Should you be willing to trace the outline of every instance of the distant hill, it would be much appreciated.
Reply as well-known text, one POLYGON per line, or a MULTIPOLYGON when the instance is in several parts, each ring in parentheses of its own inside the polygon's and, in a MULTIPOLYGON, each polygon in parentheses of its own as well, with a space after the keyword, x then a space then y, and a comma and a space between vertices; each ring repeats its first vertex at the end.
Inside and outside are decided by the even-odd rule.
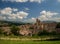
POLYGON ((56 28, 60 28, 60 22, 52 21, 41 21, 44 23, 56 23, 56 25, 57 23, 56 28))
MULTIPOLYGON (((9 26, 14 25, 18 26, 19 25, 23 25, 27 24, 27 23, 22 22, 18 22, 6 21, 0 21, 0 27, 3 26, 9 26)), ((29 24, 30 24, 29 22, 28 25, 29 24)))
POLYGON ((44 23, 58 23, 55 21, 41 21, 44 23))
MULTIPOLYGON (((29 23, 18 21, 20 22, 15 21, 17 22, 13 21, 14 22, 10 21, 1 21, 0 19, 0 27, 3 26, 7 26, 16 25, 16 26, 28 24, 32 24, 34 23, 29 23)), ((59 22, 51 21, 41 21, 44 23, 57 23, 59 22)))

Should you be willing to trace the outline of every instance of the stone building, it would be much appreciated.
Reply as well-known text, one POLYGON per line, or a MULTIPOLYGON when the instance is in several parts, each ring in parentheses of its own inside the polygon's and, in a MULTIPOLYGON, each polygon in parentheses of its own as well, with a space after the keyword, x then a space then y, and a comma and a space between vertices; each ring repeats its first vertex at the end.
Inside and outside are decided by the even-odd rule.
POLYGON ((17 32, 21 35, 28 36, 32 36, 32 31, 28 28, 30 28, 30 25, 21 25, 19 28, 21 29, 17 32))
MULTIPOLYGON (((57 24, 53 22, 54 23, 46 23, 42 22, 38 19, 36 19, 36 23, 32 24, 27 24, 18 26, 19 29, 21 29, 17 32, 20 34, 25 36, 29 36, 27 35, 32 36, 34 34, 38 34, 39 32, 43 32, 43 30, 46 30, 48 32, 56 31, 55 30, 57 24)), ((10 28, 12 27, 0 27, 4 30, 2 31, 8 34, 12 33, 11 32, 11 29, 10 28)))
POLYGON ((30 34, 30 35, 34 34, 38 34, 39 32, 43 32, 43 30, 47 30, 45 31, 50 32, 55 31, 56 25, 56 23, 44 23, 37 19, 36 18, 36 23, 35 24, 27 25, 28 24, 24 25, 21 25, 20 28, 21 30, 19 32, 20 34, 25 35, 26 35, 26 36, 30 34))
POLYGON ((60 34, 60 28, 56 28, 56 33, 60 34))
POLYGON ((1 30, 2 28, 2 33, 6 35, 10 35, 11 33, 11 29, 10 28, 12 27, 0 27, 1 30))
POLYGON ((33 33, 36 34, 39 32, 43 32, 43 30, 46 30, 48 32, 56 31, 55 30, 57 24, 53 22, 51 23, 46 23, 39 21, 41 20, 36 19, 36 23, 32 25, 33 29, 33 33))
POLYGON ((45 31, 50 32, 55 31, 56 25, 58 24, 54 23, 43 23, 43 30, 47 30, 45 31))

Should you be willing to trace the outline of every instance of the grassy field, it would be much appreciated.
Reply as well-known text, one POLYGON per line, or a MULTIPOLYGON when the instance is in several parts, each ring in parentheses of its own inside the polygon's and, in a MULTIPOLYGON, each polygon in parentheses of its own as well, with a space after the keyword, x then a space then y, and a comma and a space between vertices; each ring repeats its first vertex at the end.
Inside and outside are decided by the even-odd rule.
MULTIPOLYGON (((6 40, 6 39, 0 39, 0 44, 60 44, 60 40, 59 41, 37 41, 37 40, 10 40, 11 38, 19 38, 19 39, 22 39, 22 38, 25 39, 25 38, 29 38, 29 39, 33 38, 33 39, 35 39, 35 38, 39 38, 39 37, 23 37, 23 36, 17 37, 17 36, 0 36, 0 38, 10 38, 9 40, 6 40)), ((47 36, 40 36, 40 38, 44 38, 44 37, 47 37, 48 38, 47 36)), ((50 36, 49 37, 50 37, 50 36)))
POLYGON ((21 41, 17 40, 19 41, 15 40, 0 40, 0 44, 60 44, 60 41, 26 41, 28 40, 24 41, 21 41))

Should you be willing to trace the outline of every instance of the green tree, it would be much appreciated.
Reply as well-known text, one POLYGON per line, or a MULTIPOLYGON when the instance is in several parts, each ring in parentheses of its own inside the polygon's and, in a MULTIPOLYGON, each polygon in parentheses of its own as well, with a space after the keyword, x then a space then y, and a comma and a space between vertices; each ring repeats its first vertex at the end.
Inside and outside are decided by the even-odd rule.
POLYGON ((56 28, 60 28, 60 23, 58 23, 56 27, 56 28))
POLYGON ((2 29, 0 27, 0 34, 2 34, 2 29))
POLYGON ((28 28, 31 29, 35 29, 32 27, 28 28))
POLYGON ((45 30, 42 31, 44 32, 38 32, 38 36, 43 35, 48 35, 50 33, 45 30))
POLYGON ((13 25, 12 27, 11 25, 11 30, 12 34, 17 35, 19 35, 18 31, 20 30, 17 26, 13 25))

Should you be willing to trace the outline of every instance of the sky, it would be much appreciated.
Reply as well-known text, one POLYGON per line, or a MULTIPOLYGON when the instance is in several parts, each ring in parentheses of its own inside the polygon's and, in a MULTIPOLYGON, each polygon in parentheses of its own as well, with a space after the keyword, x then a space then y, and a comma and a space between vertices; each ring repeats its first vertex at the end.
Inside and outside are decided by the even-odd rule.
POLYGON ((35 22, 36 21, 36 17, 37 18, 42 21, 53 21, 60 22, 60 0, 0 0, 0 20, 9 21, 23 22, 35 22))

